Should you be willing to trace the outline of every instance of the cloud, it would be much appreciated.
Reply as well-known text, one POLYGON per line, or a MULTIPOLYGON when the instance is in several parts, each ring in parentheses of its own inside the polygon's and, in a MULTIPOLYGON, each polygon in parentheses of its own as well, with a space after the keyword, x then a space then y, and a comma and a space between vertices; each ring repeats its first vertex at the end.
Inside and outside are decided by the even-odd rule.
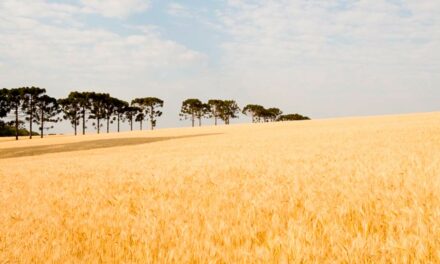
POLYGON ((134 13, 144 12, 150 5, 150 0, 80 0, 85 12, 96 13, 106 17, 124 18, 134 13))
POLYGON ((16 5, 10 4, 14 1, 7 1, 7 5, 0 6, 0 63, 6 65, 5 69, 0 73, 1 79, 12 82, 20 82, 33 81, 57 86, 62 85, 58 82, 68 81, 70 85, 81 87, 92 86, 97 87, 100 83, 107 87, 108 83, 117 86, 123 83, 144 83, 153 82, 159 74, 165 72, 170 75, 176 74, 182 70, 202 65, 206 59, 205 55, 162 37, 154 27, 144 26, 137 30, 132 28, 130 34, 119 34, 108 30, 90 27, 83 25, 79 26, 54 23, 33 15, 38 10, 45 11, 38 16, 61 18, 56 15, 59 10, 66 10, 63 16, 76 22, 80 22, 70 15, 80 11, 76 9, 49 3, 44 1, 34 2, 28 6, 26 10, 13 11, 16 5))
POLYGON ((72 15, 91 14, 97 14, 105 17, 114 18, 125 18, 133 14, 146 11, 150 6, 150 0, 79 0, 71 4, 54 2, 46 0, 4 0, 0 2, 0 10, 7 10, 17 16, 40 18, 52 18, 65 19, 71 17, 72 15))
POLYGON ((240 1, 236 0, 231 2, 232 9, 221 18, 234 41, 225 44, 225 48, 242 58, 246 55, 253 63, 261 59, 264 64, 269 61, 280 62, 292 59, 337 59, 369 63, 374 61, 384 63, 395 62, 399 60, 410 59, 405 50, 412 47, 421 50, 432 41, 438 41, 438 19, 432 16, 432 9, 439 10, 439 4, 432 4, 427 8, 418 7, 413 10, 408 7, 395 5, 386 1, 379 1, 372 3, 368 1, 349 1, 350 5, 343 7, 337 5, 340 1, 258 1, 258 5, 253 5, 256 1, 240 1), (407 17, 401 16, 404 9, 414 15, 407 17))
MULTIPOLYGON (((430 1, 429 3, 417 1, 404 2, 388 1, 322 1, 288 0, 271 1, 261 0, 230 0, 226 9, 220 12, 219 19, 230 39, 223 42, 221 64, 233 83, 238 84, 250 100, 280 102, 287 108, 293 104, 307 112, 313 112, 318 116, 337 115, 343 113, 362 114, 374 111, 392 112, 397 109, 410 110, 411 99, 420 98, 422 89, 425 94, 432 90, 435 84, 440 85, 440 77, 438 71, 440 67, 440 30, 440 2, 430 1), (330 102, 339 102, 337 107, 330 102)), ((419 107, 424 103, 418 101, 419 107)), ((440 97, 438 92, 434 95, 440 97)))
POLYGON ((186 7, 178 3, 172 2, 167 7, 167 12, 169 15, 181 17, 193 17, 193 16, 189 9, 186 7))
POLYGON ((8 17, 40 18, 50 18, 67 19, 73 15, 81 12, 80 7, 75 5, 59 3, 49 2, 45 0, 2 0, 0 3, 0 12, 8 17))

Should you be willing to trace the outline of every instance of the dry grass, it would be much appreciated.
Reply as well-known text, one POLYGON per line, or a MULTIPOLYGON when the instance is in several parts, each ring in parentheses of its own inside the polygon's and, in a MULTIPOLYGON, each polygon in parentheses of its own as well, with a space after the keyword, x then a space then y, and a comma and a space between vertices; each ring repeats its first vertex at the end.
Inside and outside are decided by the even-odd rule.
POLYGON ((195 129, 184 129, 79 137, 60 137, 40 141, 0 142, 0 151, 15 146, 43 146, 122 137, 174 137, 195 134, 220 133, 208 136, 176 139, 152 143, 0 160, 0 263, 281 263, 440 263, 440 113, 413 115, 329 120, 293 123, 253 125, 195 129))

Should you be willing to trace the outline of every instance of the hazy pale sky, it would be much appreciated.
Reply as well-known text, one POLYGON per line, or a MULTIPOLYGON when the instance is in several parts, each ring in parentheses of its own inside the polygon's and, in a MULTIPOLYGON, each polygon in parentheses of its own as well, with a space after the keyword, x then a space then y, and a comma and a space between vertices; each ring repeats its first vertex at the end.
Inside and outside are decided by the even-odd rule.
POLYGON ((193 96, 205 100, 212 98, 236 99, 239 104, 256 103, 269 107, 276 106, 288 113, 298 112, 314 118, 433 111, 440 111, 440 1, 436 0, 315 0, 193 0, 187 1, 142 0, 0 0, 0 87, 38 86, 46 88, 51 96, 63 97, 73 90, 91 90, 109 93, 126 101, 136 97, 156 96, 165 100, 164 116, 158 122, 159 127, 189 125, 180 121, 178 114, 182 100, 193 96))

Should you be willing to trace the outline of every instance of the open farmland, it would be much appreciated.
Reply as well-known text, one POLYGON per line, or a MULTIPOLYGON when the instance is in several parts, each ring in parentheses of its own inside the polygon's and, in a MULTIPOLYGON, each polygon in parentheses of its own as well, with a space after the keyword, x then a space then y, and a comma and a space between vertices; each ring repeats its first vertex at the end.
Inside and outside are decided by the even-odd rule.
POLYGON ((43 140, 0 141, 0 263, 276 263, 440 263, 440 113, 410 115, 338 119, 297 122, 176 129, 103 135, 49 137, 43 140))

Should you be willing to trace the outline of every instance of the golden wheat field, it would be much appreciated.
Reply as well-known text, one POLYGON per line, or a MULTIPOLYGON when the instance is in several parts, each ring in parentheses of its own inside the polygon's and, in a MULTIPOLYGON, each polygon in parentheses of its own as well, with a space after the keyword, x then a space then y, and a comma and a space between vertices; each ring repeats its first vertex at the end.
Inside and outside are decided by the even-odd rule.
POLYGON ((18 141, 2 140, 0 146, 0 263, 440 263, 440 112, 409 115, 338 119, 280 123, 175 129, 103 135, 67 136, 18 141))

